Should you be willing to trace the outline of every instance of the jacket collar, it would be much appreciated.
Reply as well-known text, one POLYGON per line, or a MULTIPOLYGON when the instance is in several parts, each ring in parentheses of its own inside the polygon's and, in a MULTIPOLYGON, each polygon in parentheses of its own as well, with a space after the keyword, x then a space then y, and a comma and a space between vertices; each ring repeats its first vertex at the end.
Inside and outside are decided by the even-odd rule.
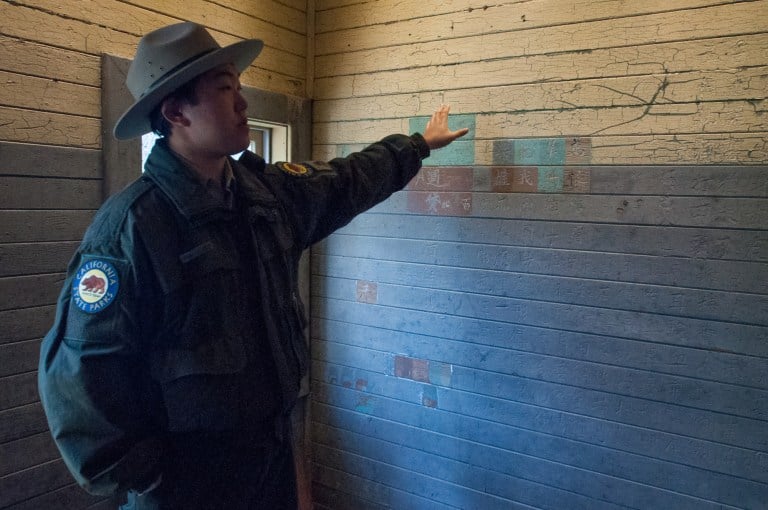
MULTIPOLYGON (((145 175, 152 179, 178 210, 181 215, 193 222, 204 222, 218 218, 231 217, 233 213, 223 204, 210 195, 195 173, 169 149, 166 139, 161 138, 156 141, 145 165, 145 175)), ((237 200, 244 199, 248 205, 255 204, 271 207, 277 206, 277 200, 257 175, 264 171, 264 163, 262 158, 247 152, 247 166, 230 158, 237 191, 237 200)))

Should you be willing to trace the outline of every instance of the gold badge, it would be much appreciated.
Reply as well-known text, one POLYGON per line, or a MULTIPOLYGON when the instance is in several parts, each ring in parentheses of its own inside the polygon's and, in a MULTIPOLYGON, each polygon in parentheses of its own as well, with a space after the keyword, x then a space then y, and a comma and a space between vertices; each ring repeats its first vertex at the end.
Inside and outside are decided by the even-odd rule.
POLYGON ((278 164, 279 168, 286 173, 296 176, 309 176, 312 172, 309 167, 301 164, 283 162, 278 164))

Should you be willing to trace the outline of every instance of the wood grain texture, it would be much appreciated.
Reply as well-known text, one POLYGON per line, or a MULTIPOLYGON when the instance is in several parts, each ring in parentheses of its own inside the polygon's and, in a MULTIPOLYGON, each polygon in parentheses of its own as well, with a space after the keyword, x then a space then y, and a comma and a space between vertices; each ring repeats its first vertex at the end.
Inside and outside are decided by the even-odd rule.
POLYGON ((99 118, 101 109, 100 98, 98 88, 81 86, 69 83, 0 71, 0 81, 4 84, 0 91, 0 104, 14 104, 21 108, 36 110, 79 115, 86 117, 99 118))
POLYGON ((47 79, 65 81, 87 86, 94 86, 99 83, 99 62, 97 57, 79 52, 46 45, 26 40, 22 37, 10 37, 0 34, 0 67, 5 71, 47 79))
MULTIPOLYGON (((308 44, 306 4, 303 0, 255 2, 130 2, 118 0, 95 0, 91 2, 23 0, 16 2, 0 2, 0 81, 5 85, 0 93, 0 321, 4 325, 0 340, 0 482, 0 507, 19 509, 116 509, 117 501, 94 498, 75 486, 52 445, 37 397, 36 371, 40 339, 50 326, 67 263, 104 197, 124 185, 125 179, 103 179, 103 140, 111 140, 113 119, 126 107, 106 100, 111 109, 103 120, 101 54, 131 57, 142 33, 186 18, 206 25, 220 44, 225 45, 253 36, 265 40, 265 50, 241 77, 243 83, 296 98, 288 107, 292 115, 309 119, 310 109, 297 107, 306 93, 308 44)), ((294 144, 308 160, 310 136, 299 132, 294 144)))
MULTIPOLYGON (((630 18, 642 15, 692 9, 734 3, 727 0, 681 0, 672 5, 662 0, 653 0, 641 3, 629 3, 616 0, 601 2, 599 9, 595 9, 592 3, 586 0, 573 1, 566 5, 545 0, 523 1, 517 0, 491 5, 481 0, 448 0, 432 6, 430 14, 436 27, 451 27, 451 32, 457 36, 502 31, 529 29, 544 26, 576 24, 596 20, 630 18)), ((435 34, 422 30, 429 21, 421 20, 413 13, 419 13, 424 5, 417 0, 400 1, 398 10, 386 5, 370 1, 364 10, 357 8, 351 0, 339 1, 318 1, 318 33, 335 32, 345 33, 344 30, 376 24, 402 26, 415 29, 408 31, 411 42, 439 37, 442 33, 435 34)))
POLYGON ((631 75, 651 75, 712 70, 716 71, 766 65, 760 51, 765 45, 765 32, 752 35, 642 45, 638 46, 596 49, 589 51, 557 52, 546 55, 527 55, 448 65, 438 61, 430 66, 418 68, 407 66, 397 66, 390 70, 370 71, 364 74, 316 78, 316 98, 323 99, 424 92, 423 80, 429 76, 427 91, 444 91, 471 88, 557 81, 616 78, 631 75))
POLYGON ((0 378, 0 409, 8 409, 37 402, 39 399, 37 388, 37 371, 18 375, 0 378))
POLYGON ((454 90, 383 95, 370 97, 317 100, 314 107, 318 117, 330 121, 378 119, 431 115, 434 105, 447 102, 457 112, 514 112, 519 115, 527 111, 554 110, 560 111, 572 109, 647 105, 652 101, 664 104, 742 99, 747 100, 762 99, 768 84, 768 70, 762 66, 742 70, 732 69, 684 72, 666 75, 660 74, 546 82, 542 83, 477 87, 454 90))
POLYGON ((100 147, 101 142, 100 125, 100 120, 86 117, 0 106, 0 116, 3 120, 0 124, 0 139, 12 142, 66 146, 95 149, 100 147))
MULTIPOLYGON (((0 176, 10 175, 17 177, 25 176, 34 177, 71 178, 96 179, 101 178, 101 169, 100 154, 97 150, 58 147, 54 146, 4 142, 0 141, 0 176)), ((6 209, 1 205, 0 209, 6 209)))
MULTIPOLYGON (((519 32, 506 27, 503 22, 493 31, 485 32, 478 30, 463 36, 454 35, 451 28, 455 21, 441 22, 433 18, 418 20, 429 26, 434 42, 406 42, 410 33, 424 33, 426 27, 416 31, 404 23, 378 25, 374 31, 368 26, 361 38, 366 42, 358 45, 354 37, 348 38, 344 32, 331 34, 328 39, 318 36, 318 77, 333 76, 401 68, 406 61, 408 67, 417 68, 437 64, 448 65, 518 57, 584 51, 592 52, 599 49, 696 40, 757 33, 764 30, 763 20, 768 11, 765 2, 740 2, 736 4, 714 6, 685 12, 685 22, 681 22, 681 10, 651 15, 613 18, 543 27, 529 27, 527 20, 520 23, 520 16, 501 18, 526 25, 526 29, 519 32), (325 40, 336 41, 337 46, 331 46, 328 51, 332 53, 345 52, 345 59, 339 59, 334 55, 325 57, 325 40), (734 20, 732 26, 724 27, 718 21, 725 18, 734 20), (376 49, 359 50, 360 46, 376 49)), ((492 13, 486 12, 481 15, 487 20, 494 19, 492 13)), ((568 13, 568 9, 560 9, 561 15, 568 13)), ((550 2, 550 9, 557 8, 550 2)))
POLYGON ((94 210, 0 210, 0 243, 18 243, 64 241, 76 241, 81 239, 94 214, 94 210))

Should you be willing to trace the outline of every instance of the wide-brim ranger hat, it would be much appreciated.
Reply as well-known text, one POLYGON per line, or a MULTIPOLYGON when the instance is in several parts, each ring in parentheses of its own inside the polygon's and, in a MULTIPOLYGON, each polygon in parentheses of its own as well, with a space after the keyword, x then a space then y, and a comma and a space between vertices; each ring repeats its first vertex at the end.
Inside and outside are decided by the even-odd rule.
POLYGON ((119 139, 127 139, 139 136, 151 131, 150 114, 154 109, 169 94, 197 76, 223 64, 232 63, 240 72, 244 71, 263 49, 263 41, 256 39, 247 39, 222 48, 202 25, 190 22, 183 22, 158 29, 145 35, 139 42, 135 57, 129 68, 126 79, 126 84, 135 101, 115 124, 114 136, 119 139))

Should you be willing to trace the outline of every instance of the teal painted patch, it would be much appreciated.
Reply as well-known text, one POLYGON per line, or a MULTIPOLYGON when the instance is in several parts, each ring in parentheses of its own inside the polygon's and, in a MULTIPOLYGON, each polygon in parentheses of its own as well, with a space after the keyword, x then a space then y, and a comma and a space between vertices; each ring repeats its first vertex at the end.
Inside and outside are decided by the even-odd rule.
POLYGON ((432 408, 436 408, 438 405, 438 400, 437 387, 424 385, 421 392, 421 399, 422 405, 432 408))
POLYGON ((434 384, 447 387, 451 386, 453 367, 449 364, 432 362, 429 366, 429 381, 434 384))
POLYGON ((551 139, 524 139, 515 141, 514 156, 514 165, 565 165, 565 156, 566 140, 563 138, 553 138, 551 139))
POLYGON ((512 165, 527 166, 550 165, 558 166, 566 164, 566 138, 542 138, 540 139, 525 139, 497 140, 493 142, 492 160, 494 165, 512 165))
POLYGON ((424 160, 424 166, 457 166, 470 165, 474 164, 475 154, 475 142, 472 140, 457 140, 448 146, 431 152, 430 157, 424 160))
POLYGON ((358 412, 369 414, 373 414, 374 410, 374 398, 367 396, 360 396, 354 408, 358 412))
POLYGON ((550 193, 560 192, 563 190, 564 172, 564 167, 560 166, 547 166, 538 168, 538 191, 550 193))
MULTIPOLYGON (((474 140, 476 124, 476 114, 458 114, 449 116, 449 129, 456 130, 463 128, 469 128, 469 132, 465 136, 446 147, 433 151, 430 156, 425 162, 425 166, 451 166, 470 165, 474 164, 475 158, 475 144, 474 140)), ((411 133, 416 132, 423 133, 430 118, 426 116, 424 117, 414 117, 409 120, 409 128, 411 133)))

